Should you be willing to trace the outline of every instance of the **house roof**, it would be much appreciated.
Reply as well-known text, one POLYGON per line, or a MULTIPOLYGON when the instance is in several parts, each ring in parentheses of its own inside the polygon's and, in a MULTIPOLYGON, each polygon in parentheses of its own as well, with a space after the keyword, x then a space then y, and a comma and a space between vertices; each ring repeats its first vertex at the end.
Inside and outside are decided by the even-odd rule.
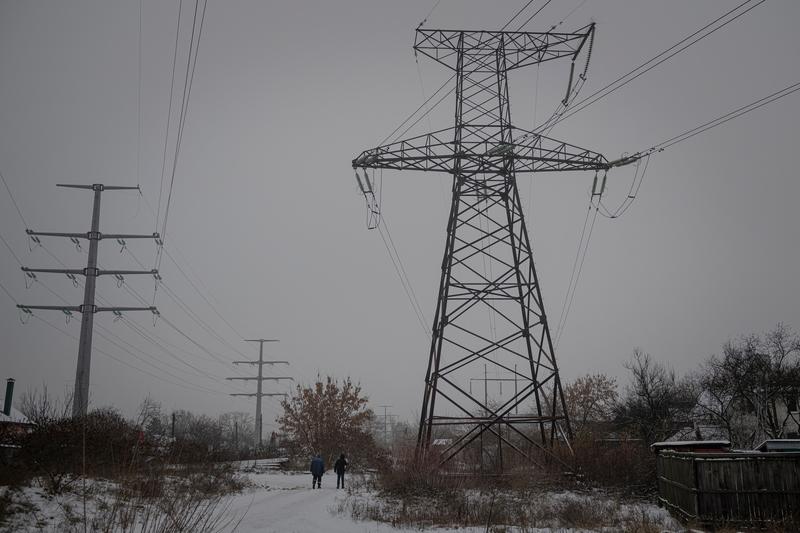
POLYGON ((10 410, 10 415, 6 415, 4 412, 0 411, 0 424, 5 423, 31 424, 30 420, 23 414, 17 409, 12 406, 10 410))
POLYGON ((800 439, 769 439, 764 441, 754 449, 763 452, 777 452, 800 451, 800 439))
POLYGON ((653 443, 650 447, 652 451, 656 452, 663 450, 682 450, 686 451, 699 450, 721 450, 730 448, 730 442, 726 440, 705 440, 701 441, 693 440, 694 441, 666 441, 653 443))
POLYGON ((698 424, 694 427, 688 426, 681 429, 671 436, 666 439, 667 442, 704 440, 705 441, 728 441, 728 436, 727 431, 721 426, 709 424, 698 424))

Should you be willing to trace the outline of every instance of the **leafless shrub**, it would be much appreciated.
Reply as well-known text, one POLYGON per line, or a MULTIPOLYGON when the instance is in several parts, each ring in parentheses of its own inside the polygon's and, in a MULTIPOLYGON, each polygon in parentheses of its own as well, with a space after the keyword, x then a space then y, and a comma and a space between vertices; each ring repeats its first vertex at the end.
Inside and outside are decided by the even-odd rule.
MULTIPOLYGON (((191 531, 200 533, 233 530, 237 519, 230 512, 230 499, 222 495, 204 497, 198 493, 186 491, 166 491, 156 498, 147 498, 142 495, 121 490, 112 493, 110 497, 104 499, 92 516, 88 518, 88 526, 91 531, 104 532, 170 533, 191 531)), ((65 523, 59 524, 59 530, 68 531, 84 531, 84 521, 65 520, 65 523)))
POLYGON ((503 490, 456 489, 411 498, 407 495, 373 498, 355 494, 340 502, 338 510, 360 520, 374 520, 388 523, 398 527, 410 527, 422 529, 432 527, 485 527, 487 531, 514 531, 526 532, 538 528, 568 528, 649 533, 663 530, 667 527, 673 528, 676 524, 664 514, 657 515, 639 507, 624 504, 619 500, 600 493, 585 494, 503 490))
POLYGON ((72 395, 67 389, 60 399, 54 397, 50 395, 46 384, 42 384, 42 390, 31 389, 25 392, 20 396, 19 409, 33 424, 39 424, 64 419, 69 417, 72 403, 72 395))
POLYGON ((573 443, 574 456, 564 456, 564 461, 571 461, 583 482, 593 486, 616 490, 631 494, 650 494, 655 491, 656 469, 655 456, 641 440, 621 438, 613 440, 604 440, 594 433, 582 433, 573 443))

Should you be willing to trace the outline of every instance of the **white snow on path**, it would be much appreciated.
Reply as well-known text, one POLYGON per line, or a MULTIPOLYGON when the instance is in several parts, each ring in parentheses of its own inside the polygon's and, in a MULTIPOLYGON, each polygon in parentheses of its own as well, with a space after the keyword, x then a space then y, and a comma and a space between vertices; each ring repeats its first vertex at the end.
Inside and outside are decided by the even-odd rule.
POLYGON ((346 498, 347 491, 335 489, 335 475, 324 475, 322 489, 311 489, 311 474, 294 474, 271 473, 269 474, 251 474, 250 479, 258 486, 236 495, 229 510, 231 514, 238 517, 246 513, 237 531, 244 533, 260 532, 269 533, 381 533, 413 530, 401 530, 388 525, 375 522, 357 522, 348 516, 334 514, 339 501, 346 498))

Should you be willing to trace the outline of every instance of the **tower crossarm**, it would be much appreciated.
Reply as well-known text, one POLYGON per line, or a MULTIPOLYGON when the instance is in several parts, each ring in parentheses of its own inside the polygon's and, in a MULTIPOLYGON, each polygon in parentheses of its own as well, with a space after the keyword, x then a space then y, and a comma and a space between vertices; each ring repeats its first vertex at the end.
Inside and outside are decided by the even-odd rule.
POLYGON ((362 168, 452 172, 457 167, 464 171, 481 169, 485 171, 504 172, 508 167, 509 161, 514 161, 515 172, 536 172, 609 169, 613 165, 602 154, 517 128, 513 128, 512 142, 502 142, 499 129, 465 126, 464 130, 471 135, 464 135, 459 153, 455 152, 454 128, 445 129, 363 151, 352 163, 354 168, 362 168), (460 159, 460 165, 455 164, 460 159))
MULTIPOLYGON (((502 49, 506 58, 506 71, 565 57, 576 57, 594 30, 593 23, 571 33, 502 31, 476 31, 429 29, 417 29, 415 38, 414 51, 427 56, 453 70, 457 70, 458 52, 463 51, 465 62, 476 60, 480 63, 484 63, 481 58, 491 55, 502 49)), ((493 72, 491 62, 485 62, 486 72, 493 72)), ((480 66, 475 72, 483 72, 480 66)))
POLYGON ((454 151, 454 127, 441 130, 381 146, 364 151, 352 161, 353 168, 363 168, 432 171, 452 172, 453 162, 456 155, 454 151))
POLYGON ((512 144, 500 145, 494 150, 501 151, 507 150, 507 156, 515 161, 515 172, 534 172, 609 169, 612 165, 602 154, 557 140, 515 128, 512 128, 514 141, 512 144))

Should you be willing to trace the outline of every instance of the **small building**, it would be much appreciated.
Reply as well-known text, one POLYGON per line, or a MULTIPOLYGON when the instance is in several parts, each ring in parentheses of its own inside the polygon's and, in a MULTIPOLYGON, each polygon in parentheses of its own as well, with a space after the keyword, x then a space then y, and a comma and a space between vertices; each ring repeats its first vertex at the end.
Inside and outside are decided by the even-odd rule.
POLYGON ((6 464, 11 461, 19 448, 18 442, 23 435, 32 429, 33 425, 29 419, 12 405, 13 399, 14 379, 8 378, 3 409, 0 413, 0 464, 6 464))
POLYGON ((800 452, 800 439, 769 439, 764 441, 754 449, 760 452, 800 452))
POLYGON ((731 443, 727 440, 689 440, 685 441, 667 441, 654 443, 649 447, 656 455, 664 451, 691 452, 698 453, 721 453, 730 451, 731 443))

